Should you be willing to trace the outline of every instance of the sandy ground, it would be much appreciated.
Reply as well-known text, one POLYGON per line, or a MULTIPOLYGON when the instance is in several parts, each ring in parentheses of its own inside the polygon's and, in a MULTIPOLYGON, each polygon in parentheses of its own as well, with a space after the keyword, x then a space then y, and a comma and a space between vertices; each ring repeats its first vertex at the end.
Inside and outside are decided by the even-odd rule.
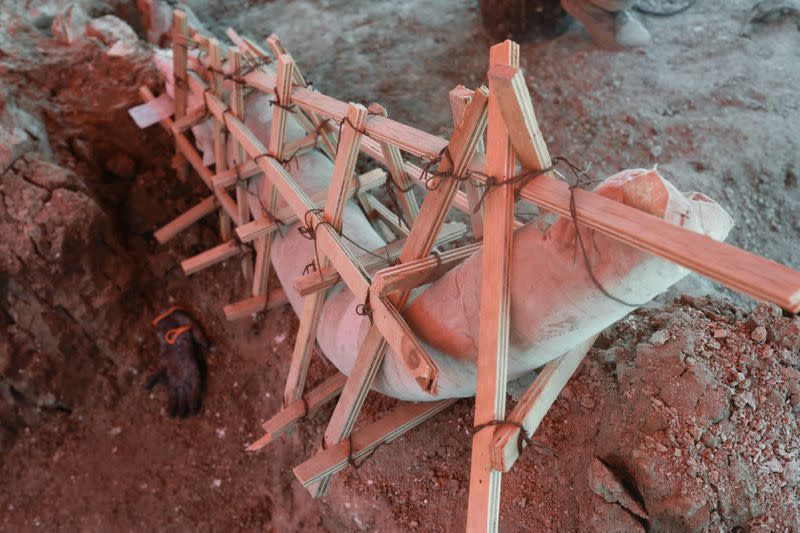
MULTIPOLYGON (((373 457, 361 470, 338 475, 327 498, 314 502, 294 479, 290 469, 316 451, 328 409, 286 439, 257 454, 244 453, 244 446, 259 434, 259 423, 277 410, 297 322, 289 309, 271 311, 261 322, 224 323, 220 305, 241 298, 246 291, 232 263, 187 279, 167 266, 198 250, 198 237, 211 235, 207 227, 165 249, 148 249, 149 268, 164 275, 163 284, 152 291, 153 306, 174 297, 200 316, 217 348, 209 357, 209 385, 201 416, 182 421, 166 418, 163 388, 151 394, 142 389, 142 373, 156 353, 152 332, 139 325, 130 334, 143 337, 141 352, 106 394, 94 394, 72 412, 24 434, 0 460, 0 527, 4 530, 325 531, 394 530, 459 531, 465 520, 472 401, 463 401, 373 457)), ((578 27, 552 41, 523 44, 521 61, 551 153, 592 165, 592 173, 603 177, 624 168, 655 165, 681 188, 701 190, 721 202, 738 222, 728 242, 800 269, 797 172, 800 119, 800 64, 795 59, 800 35, 793 21, 757 28, 749 38, 740 35, 751 1, 700 0, 691 11, 669 19, 646 19, 655 41, 646 51, 611 52, 596 49, 578 27)), ((300 1, 285 3, 191 2, 201 19, 220 36, 228 25, 260 39, 276 31, 317 89, 345 100, 382 103, 394 118, 446 137, 451 129, 447 91, 460 83, 472 88, 484 81, 489 42, 480 29, 477 6, 470 2, 300 1)), ((556 456, 528 453, 504 482, 501 527, 512 531, 689 531, 685 523, 650 525, 587 497, 586 470, 594 452, 607 446, 600 412, 619 399, 602 391, 613 386, 614 370, 598 349, 571 384, 572 398, 561 398, 542 427, 542 438, 557 450, 556 456), (590 521, 600 509, 606 520, 590 521)), ((694 275, 673 291, 728 296, 749 309, 751 302, 694 275)), ((178 212, 168 193, 151 206, 135 205, 155 219, 153 228, 178 212)), ((370 397, 367 419, 390 407, 391 401, 370 397)), ((740 523, 759 531, 776 530, 766 522, 757 526, 748 514, 740 523)), ((796 514, 785 514, 780 528, 798 527, 796 514)), ((316 362, 310 378, 318 381, 328 370, 316 362)), ((779 507, 763 505, 752 514, 772 513, 779 507)))

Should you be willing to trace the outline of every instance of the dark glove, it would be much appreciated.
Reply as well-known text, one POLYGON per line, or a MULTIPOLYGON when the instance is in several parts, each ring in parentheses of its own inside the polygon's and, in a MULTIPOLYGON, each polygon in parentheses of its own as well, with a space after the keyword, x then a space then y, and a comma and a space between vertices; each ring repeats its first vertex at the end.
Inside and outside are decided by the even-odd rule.
POLYGON ((204 335, 200 326, 183 311, 178 310, 167 316, 160 318, 156 324, 160 347, 160 357, 155 370, 147 380, 145 386, 149 390, 163 380, 168 389, 168 412, 170 417, 184 417, 199 413, 202 396, 202 379, 200 355, 200 348, 208 348, 209 344, 204 335))

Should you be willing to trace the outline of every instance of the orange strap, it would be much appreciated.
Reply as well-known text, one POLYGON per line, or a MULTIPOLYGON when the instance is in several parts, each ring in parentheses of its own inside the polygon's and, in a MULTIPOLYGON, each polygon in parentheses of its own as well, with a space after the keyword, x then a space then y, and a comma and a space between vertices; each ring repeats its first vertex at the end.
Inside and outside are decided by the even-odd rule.
POLYGON ((169 316, 176 311, 183 309, 178 306, 173 306, 160 314, 150 323, 154 326, 156 325, 161 321, 169 316))
POLYGON ((192 326, 190 325, 185 325, 167 331, 164 336, 164 340, 170 345, 174 345, 174 344, 180 336, 190 330, 192 326))

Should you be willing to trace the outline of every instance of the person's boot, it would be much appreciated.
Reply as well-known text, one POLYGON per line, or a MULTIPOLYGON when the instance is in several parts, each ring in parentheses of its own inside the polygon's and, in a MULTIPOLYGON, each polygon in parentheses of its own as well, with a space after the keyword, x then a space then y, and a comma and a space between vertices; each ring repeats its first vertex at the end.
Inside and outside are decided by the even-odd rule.
POLYGON ((612 48, 616 46, 616 30, 614 14, 598 7, 588 0, 561 0, 562 7, 566 12, 580 22, 589 34, 595 43, 606 48, 612 48))
POLYGON ((629 11, 625 10, 616 13, 615 20, 615 38, 618 45, 625 47, 643 47, 650 43, 651 39, 651 35, 641 22, 634 17, 629 11))

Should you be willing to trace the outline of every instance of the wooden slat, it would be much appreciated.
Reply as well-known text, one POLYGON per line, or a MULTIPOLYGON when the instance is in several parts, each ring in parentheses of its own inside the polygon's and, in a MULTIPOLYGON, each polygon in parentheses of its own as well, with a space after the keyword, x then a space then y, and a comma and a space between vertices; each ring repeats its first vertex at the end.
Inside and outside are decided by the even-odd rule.
MULTIPOLYGON (((172 29, 172 35, 177 37, 173 39, 172 49, 173 53, 173 72, 175 80, 186 80, 188 60, 188 50, 184 41, 188 36, 188 26, 185 13, 178 10, 173 10, 172 29)), ((184 83, 176 81, 174 89, 175 120, 180 120, 185 116, 188 102, 188 91, 184 83)), ((183 181, 186 175, 186 161, 180 147, 176 147, 176 171, 179 178, 183 181)))
MULTIPOLYGON (((348 119, 343 125, 324 211, 323 219, 333 228, 341 232, 344 209, 349 196, 348 191, 352 182, 359 151, 359 146, 368 111, 362 105, 349 104, 348 119)), ((303 310, 288 373, 284 394, 284 403, 288 405, 302 397, 309 362, 323 307, 325 292, 321 291, 304 297, 303 310)), ((316 266, 320 271, 329 265, 328 257, 320 256, 321 263, 316 266)))
POLYGON ((181 262, 181 266, 185 274, 188 276, 240 254, 242 251, 241 247, 235 241, 231 240, 216 246, 181 262))
MULTIPOLYGON (((510 327, 510 280, 515 194, 513 185, 504 185, 486 190, 485 199, 484 248, 482 258, 479 341, 477 368, 477 384, 474 421, 475 427, 496 420, 503 420, 505 415, 508 350, 510 327)), ((494 428, 489 427, 474 433, 472 441, 469 499, 467 517, 467 531, 498 531, 501 473, 492 468, 491 455, 494 428)), ((502 181, 514 176, 516 160, 499 106, 498 95, 490 77, 489 117, 487 131, 486 173, 502 181)), ((519 45, 508 40, 491 48, 489 65, 504 64, 519 65, 519 45)))
MULTIPOLYGON (((470 179, 465 182, 465 191, 468 204, 470 220, 471 220, 473 236, 476 240, 482 239, 483 233, 483 206, 479 204, 481 194, 474 180, 470 179)), ((458 85, 457 87, 450 91, 449 96, 454 126, 458 125, 463 119, 465 109, 471 99, 474 92, 466 88, 462 85, 458 85)), ((485 153, 485 148, 483 140, 481 138, 476 149, 476 153, 485 153)))
POLYGON ((452 399, 433 402, 414 403, 408 402, 401 404, 381 419, 365 426, 352 434, 352 440, 346 440, 330 447, 293 469, 295 475, 305 488, 313 487, 348 466, 348 457, 358 461, 378 447, 391 442, 428 419, 441 412, 458 400, 452 399), (350 441, 354 447, 350 451, 350 441))
POLYGON ((180 119, 174 121, 171 128, 171 133, 175 134, 184 133, 193 127, 204 121, 208 117, 208 113, 204 105, 187 113, 180 119))
MULTIPOLYGON (((283 107, 291 105, 290 93, 295 65, 291 55, 280 55, 278 59, 278 72, 275 99, 281 103, 273 106, 273 115, 269 143, 269 152, 280 161, 284 155, 286 127, 289 112, 283 107)), ((252 295, 266 294, 268 290, 268 283, 271 251, 273 239, 273 233, 268 233, 258 239, 256 246, 256 262, 252 295)), ((276 210, 278 197, 278 191, 269 180, 263 180, 261 201, 269 213, 274 214, 276 210)), ((266 215, 262 214, 262 218, 266 218, 266 215)))
MULTIPOLYGON (((522 424, 529 436, 533 435, 546 414, 595 341, 595 336, 549 363, 544 367, 507 418, 509 421, 522 424)), ((492 463, 494 468, 502 472, 508 472, 519 457, 518 440, 521 429, 509 425, 496 427, 492 445, 492 463)))
POLYGON ((220 207, 215 196, 209 196, 159 229, 154 232, 154 237, 160 245, 165 243, 204 217, 214 212, 220 207))
POLYGON ((226 320, 233 321, 249 317, 256 313, 267 310, 271 310, 289 303, 285 291, 281 288, 275 288, 267 295, 253 296, 235 303, 226 305, 223 310, 226 320))
MULTIPOLYGON (((349 435, 365 398, 384 356, 387 345, 385 335, 375 327, 371 327, 361 347, 350 376, 330 420, 325 435, 325 442, 329 445, 340 441, 349 435)), ((457 179, 443 179, 440 186, 426 196, 416 222, 412 228, 400 257, 401 262, 423 257, 429 254, 457 189, 457 179)), ((448 147, 451 158, 443 158, 439 165, 439 172, 452 172, 457 176, 462 176, 468 166, 486 123, 486 111, 488 91, 481 87, 471 102, 461 125, 456 128, 448 147)), ((420 354, 414 345, 415 338, 406 343, 402 343, 394 349, 415 348, 405 353, 397 352, 403 363, 412 373, 418 383, 427 390, 435 390, 437 385, 434 378, 438 371, 434 363, 418 359, 420 354)), ((410 293, 397 293, 391 302, 395 309, 402 310, 410 293)), ((324 494, 330 481, 326 477, 317 488, 317 495, 324 494)), ((360 301, 365 296, 356 293, 337 264, 337 270, 360 301)), ((386 120, 382 116, 373 118, 386 120)))
MULTIPOLYGON (((215 172, 220 173, 227 169, 227 137, 225 125, 225 114, 221 117, 215 117, 213 121, 213 148, 215 163, 215 172)), ((209 58, 212 68, 210 85, 212 93, 221 99, 223 90, 222 59, 219 42, 215 38, 211 38, 208 43, 209 49, 209 58)), ((235 212, 235 205, 227 201, 227 192, 215 188, 215 192, 223 208, 220 212, 219 222, 221 240, 226 241, 231 240, 232 222, 236 217, 230 214, 231 210, 235 212)))
MULTIPOLYGON (((319 137, 322 141, 321 149, 329 158, 334 159, 337 148, 336 136, 326 128, 321 127, 323 120, 315 113, 308 113, 301 111, 307 119, 310 125, 305 128, 309 133, 313 132, 315 136, 319 135, 319 137)), ((268 37, 266 41, 275 56, 289 53, 277 35, 273 34, 268 37)), ((298 68, 295 68, 294 75, 294 84, 305 87, 307 84, 305 78, 298 68)))
POLYGON ((396 235, 403 237, 407 236, 410 230, 396 214, 379 200, 375 197, 371 196, 367 200, 370 206, 375 212, 378 218, 396 235))
POLYGON ((337 373, 313 389, 305 395, 305 402, 301 399, 289 404, 262 425, 266 435, 248 447, 248 451, 254 451, 262 448, 290 430, 294 424, 306 415, 306 407, 309 415, 313 413, 325 404, 338 396, 343 388, 346 378, 343 374, 337 373))
MULTIPOLYGON (((330 289, 341 281, 340 276, 332 266, 322 270, 322 276, 317 272, 313 272, 296 279, 294 283, 295 289, 303 296, 317 291, 330 289)), ((384 247, 373 250, 369 253, 362 254, 357 257, 358 261, 367 272, 371 273, 381 267, 386 265, 387 258, 393 260, 398 257, 405 243, 405 239, 400 239, 390 243, 384 247)), ((466 232, 465 226, 458 222, 450 222, 443 225, 436 242, 437 246, 448 244, 464 236, 466 232)), ((377 278, 373 278, 373 286, 378 282, 377 278)))
MULTIPOLYGON (((575 190, 576 220, 586 226, 634 247, 671 261, 759 300, 770 302, 795 313, 800 311, 800 272, 711 238, 669 223, 657 217, 587 191, 575 190)), ((524 168, 537 168, 537 147, 541 146, 541 134, 536 124, 528 92, 521 72, 511 69, 494 68, 489 74, 499 93, 510 95, 501 99, 501 109, 508 124, 512 142, 524 168)), ((563 216, 570 216, 570 193, 568 184, 546 175, 535 179, 521 189, 521 198, 563 216)))
POLYGON ((437 257, 431 256, 379 270, 374 276, 371 291, 373 295, 387 295, 397 291, 407 291, 431 282, 450 270, 481 249, 482 243, 476 243, 442 253, 437 257))

